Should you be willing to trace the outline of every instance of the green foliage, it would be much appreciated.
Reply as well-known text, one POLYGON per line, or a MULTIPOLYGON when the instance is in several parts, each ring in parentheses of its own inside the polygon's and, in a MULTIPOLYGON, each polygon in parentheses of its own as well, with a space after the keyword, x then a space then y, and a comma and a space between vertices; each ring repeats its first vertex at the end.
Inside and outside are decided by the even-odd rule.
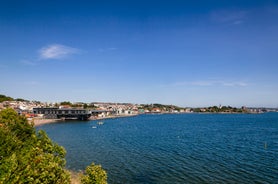
POLYGON ((94 104, 90 105, 84 104, 83 108, 86 109, 97 109, 97 106, 92 105, 94 104))
POLYGON ((210 106, 212 107, 202 108, 203 109, 197 108, 192 108, 193 112, 203 112, 208 113, 206 112, 215 113, 247 113, 248 111, 249 110, 245 110, 229 106, 224 106, 220 107, 214 106, 210 106))
POLYGON ((11 97, 3 95, 0 94, 0 103, 6 101, 18 101, 27 102, 29 101, 21 98, 19 98, 15 99, 11 97))
POLYGON ((91 165, 87 167, 85 173, 81 178, 81 180, 82 184, 107 184, 107 175, 105 169, 104 171, 100 165, 95 165, 93 162, 91 165))
POLYGON ((70 106, 73 108, 82 108, 83 106, 83 104, 71 104, 70 106))
POLYGON ((67 105, 72 106, 72 103, 68 101, 63 101, 65 102, 61 102, 60 105, 67 105))
POLYGON ((14 100, 24 102, 28 102, 30 101, 20 98, 18 98, 14 100))
POLYGON ((3 95, 0 94, 0 103, 6 101, 13 101, 14 99, 10 97, 3 95))
POLYGON ((207 112, 220 112, 221 110, 219 107, 215 106, 211 107, 208 107, 206 111, 207 112))
POLYGON ((160 104, 154 103, 156 104, 141 104, 142 109, 145 109, 150 111, 154 108, 157 108, 161 110, 162 111, 167 111, 176 110, 180 110, 181 108, 177 106, 172 105, 168 105, 160 104))
MULTIPOLYGON (((64 168, 66 163, 65 158, 66 152, 64 148, 58 145, 51 140, 44 131, 39 130, 36 134, 33 124, 29 124, 26 118, 19 115, 12 109, 6 109, 0 112, 0 184, 26 183, 39 184, 43 183, 46 184, 50 183, 61 184, 70 184, 70 175, 64 168)), ((87 184, 107 184, 107 175, 100 165, 93 165, 88 166, 85 173, 81 179, 82 183, 87 184)))
POLYGON ((201 112, 201 109, 199 108, 193 108, 192 111, 197 113, 201 112))
POLYGON ((66 183, 70 183, 69 173, 64 170, 65 164, 65 156, 66 152, 64 148, 52 142, 48 137, 44 131, 39 131, 37 134, 33 126, 34 125, 28 123, 24 117, 20 116, 12 109, 6 109, 0 112, 0 184, 19 183, 58 183, 62 184, 66 183))

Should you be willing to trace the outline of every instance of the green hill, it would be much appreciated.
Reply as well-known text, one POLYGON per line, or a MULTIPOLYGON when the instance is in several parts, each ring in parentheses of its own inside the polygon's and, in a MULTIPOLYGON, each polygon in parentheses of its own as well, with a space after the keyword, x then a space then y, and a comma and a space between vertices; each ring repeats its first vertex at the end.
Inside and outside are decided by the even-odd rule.
POLYGON ((6 101, 12 101, 15 100, 11 97, 0 94, 0 103, 6 101))

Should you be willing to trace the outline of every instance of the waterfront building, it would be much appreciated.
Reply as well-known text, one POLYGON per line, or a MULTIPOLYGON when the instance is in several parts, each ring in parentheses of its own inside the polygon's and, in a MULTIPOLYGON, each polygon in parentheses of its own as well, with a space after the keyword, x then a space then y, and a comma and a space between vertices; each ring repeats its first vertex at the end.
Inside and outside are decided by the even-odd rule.
POLYGON ((65 108, 60 109, 60 108, 55 107, 51 107, 49 108, 34 108, 33 111, 34 114, 43 114, 43 117, 47 119, 58 119, 62 118, 67 119, 75 119, 86 120, 90 118, 91 114, 91 112, 87 110, 83 109, 65 108))

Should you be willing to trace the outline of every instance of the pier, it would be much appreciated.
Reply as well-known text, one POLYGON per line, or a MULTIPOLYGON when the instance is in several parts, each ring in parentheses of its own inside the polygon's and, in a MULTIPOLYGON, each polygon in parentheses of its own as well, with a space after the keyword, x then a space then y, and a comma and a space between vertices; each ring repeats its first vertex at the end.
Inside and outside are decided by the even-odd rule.
POLYGON ((43 114, 44 118, 49 119, 73 119, 84 120, 88 120, 91 116, 91 112, 88 110, 83 109, 65 108, 60 109, 58 108, 53 107, 51 108, 34 108, 33 111, 34 114, 43 114))

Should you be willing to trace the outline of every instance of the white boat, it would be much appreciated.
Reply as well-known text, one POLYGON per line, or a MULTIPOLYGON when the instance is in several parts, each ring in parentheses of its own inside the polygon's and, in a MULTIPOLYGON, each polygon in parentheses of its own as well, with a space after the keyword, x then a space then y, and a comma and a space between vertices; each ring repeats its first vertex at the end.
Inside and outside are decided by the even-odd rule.
POLYGON ((103 125, 105 123, 101 121, 100 121, 96 123, 99 125, 103 125))

